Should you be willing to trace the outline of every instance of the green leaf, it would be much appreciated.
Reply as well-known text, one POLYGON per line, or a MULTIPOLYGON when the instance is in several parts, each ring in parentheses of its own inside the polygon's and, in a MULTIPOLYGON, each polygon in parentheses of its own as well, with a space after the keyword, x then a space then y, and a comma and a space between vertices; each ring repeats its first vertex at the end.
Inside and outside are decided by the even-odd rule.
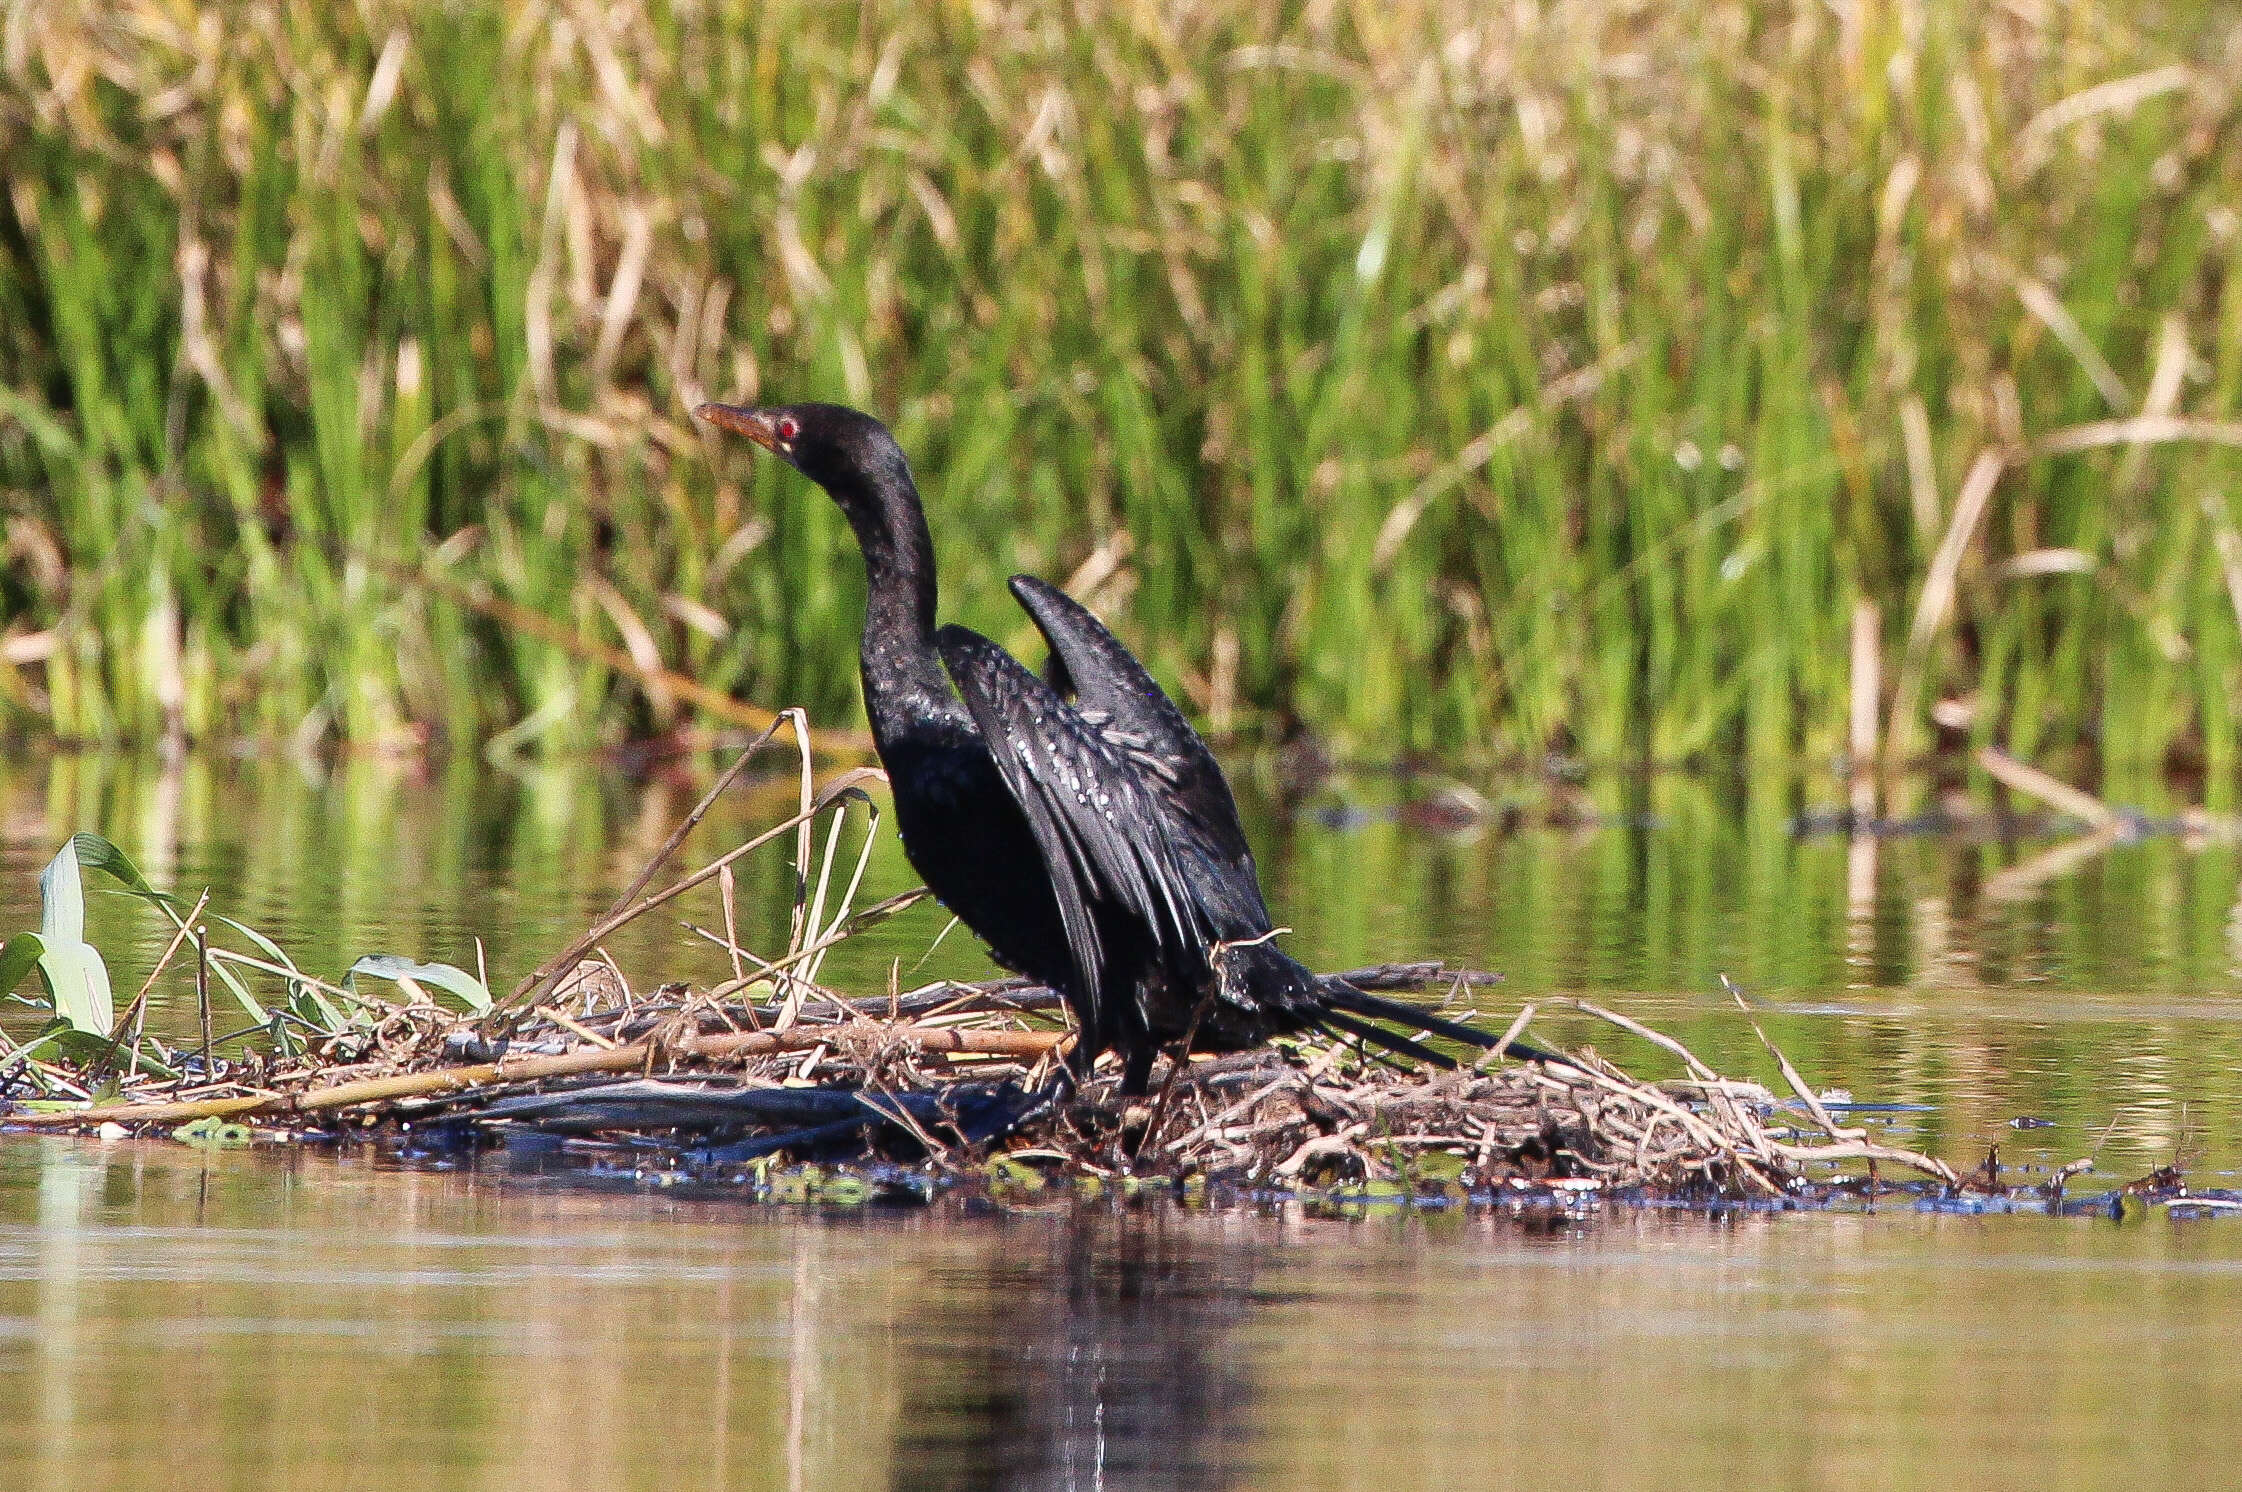
POLYGON ((1000 1153, 989 1160, 985 1169, 989 1183, 994 1189, 1018 1191, 1031 1194, 1041 1192, 1047 1184, 1047 1176, 1031 1162, 1020 1159, 1009 1153, 1000 1153))
POLYGON ((78 865, 103 871, 122 883, 133 894, 173 907, 182 905, 177 898, 154 889, 145 879, 131 860, 109 840, 97 834, 81 831, 72 836, 69 846, 78 865))
MULTIPOLYGON (((80 866, 103 871, 121 883, 128 894, 150 901, 166 913, 176 927, 184 924, 183 914, 189 905, 176 896, 153 889, 129 857, 104 836, 81 830, 69 841, 80 866)), ((268 1017, 263 1005, 252 996, 239 976, 222 964, 212 964, 212 971, 224 983, 252 1020, 262 1024, 268 1017)), ((244 933, 271 957, 293 969, 285 954, 254 930, 221 915, 218 920, 244 933)))
POLYGON ((477 1012, 489 1011, 493 999, 482 982, 473 975, 455 966, 440 962, 420 963, 392 954, 370 954, 360 958, 351 966, 346 977, 364 974, 391 980, 410 980, 416 983, 432 985, 455 994, 477 1012))
POLYGON ((303 1045, 289 1028, 288 1020, 283 1012, 274 1012, 266 1021, 266 1036, 272 1042, 277 1053, 283 1058, 291 1058, 303 1051, 303 1045))
POLYGON ((294 992, 281 1009, 308 1029, 328 1035, 339 1035, 351 1029, 352 1021, 344 1016, 338 1007, 312 985, 292 982, 289 987, 294 992))
POLYGON ((78 859, 67 844, 50 862, 41 875, 42 914, 40 934, 49 945, 58 942, 81 944, 84 940, 84 901, 78 859))
POLYGON ((1465 1158, 1438 1151, 1422 1151, 1414 1156, 1394 1155, 1393 1160, 1411 1179, 1438 1184, 1460 1181, 1468 1167, 1465 1158))
POLYGON ((97 950, 82 942, 74 944, 48 943, 40 965, 54 999, 56 1009, 78 1029, 105 1038, 114 1024, 113 996, 106 968, 97 950))
POLYGON ((210 970, 224 983, 253 1022, 264 1025, 271 1018, 266 1009, 249 991, 243 980, 223 963, 212 962, 210 970))
MULTIPOLYGON (((134 1054, 130 1047, 120 1042, 115 1043, 107 1036, 76 1028, 57 1020, 37 1038, 22 1048, 23 1053, 35 1055, 49 1051, 80 1072, 106 1060, 112 1070, 120 1073, 134 1067, 134 1054)), ((152 1056, 144 1048, 139 1054, 137 1064, 139 1070, 164 1079, 173 1079, 180 1076, 177 1070, 152 1056)))
POLYGON ((816 1166, 797 1166, 778 1172, 771 1178, 769 1200, 775 1203, 794 1205, 806 1204, 811 1200, 822 1173, 816 1166))
POLYGON ((84 942, 84 904, 78 861, 70 846, 64 846, 41 875, 42 915, 37 962, 57 1014, 78 1029, 106 1037, 114 1023, 113 997, 106 967, 97 951, 84 942))
MULTIPOLYGON (((277 944, 256 929, 229 917, 218 915, 216 920, 242 934, 269 960, 295 973, 300 973, 293 961, 277 944)), ((250 995, 244 982, 226 966, 213 962, 212 969, 220 973, 254 1022, 265 1023, 271 1019, 268 1010, 250 995)), ((305 987, 295 980, 284 980, 284 1003, 296 1000, 305 987)), ((341 1018, 330 1009, 338 1029, 341 1018)))
POLYGON ((78 441, 66 423, 53 415, 43 401, 29 398, 11 388, 0 386, 0 413, 14 420, 27 432, 46 458, 53 461, 70 461, 78 458, 78 441))
POLYGON ((206 1117, 192 1121, 173 1130, 170 1137, 182 1143, 210 1148, 238 1148, 251 1144, 255 1136, 249 1126, 216 1117, 206 1117))
MULTIPOLYGON (((169 916, 174 926, 183 925, 183 914, 189 904, 174 895, 154 889, 134 863, 114 843, 95 833, 81 831, 73 836, 69 844, 80 866, 102 871, 121 883, 128 894, 150 901, 169 916)), ((252 1021, 262 1024, 269 1018, 265 1006, 254 997, 241 977, 224 964, 212 963, 211 970, 228 989, 252 1021)), ((221 915, 218 919, 252 939, 267 956, 291 968, 295 966, 279 948, 254 930, 221 915)))
POLYGON ((845 1174, 837 1174, 829 1177, 815 1189, 815 1200, 822 1205, 841 1207, 863 1206, 871 1200, 872 1192, 870 1185, 862 1178, 845 1174))
POLYGON ((295 975, 301 976, 301 971, 288 954, 275 942, 256 929, 229 917, 219 915, 216 919, 249 939, 258 950, 270 961, 280 965, 295 975))
MULTIPOLYGON (((100 870, 121 883, 127 894, 149 901, 165 912, 175 926, 182 926, 187 903, 172 895, 156 890, 121 849, 101 835, 82 830, 71 837, 68 847, 79 866, 100 870)), ((253 1021, 262 1024, 269 1018, 264 1007, 250 992, 246 984, 230 967, 215 963, 210 968, 253 1021)), ((218 918, 252 938, 268 956, 293 968, 282 952, 261 935, 230 918, 218 918)))
POLYGON ((0 996, 13 992, 29 972, 37 966, 44 951, 44 944, 39 934, 27 932, 18 935, 0 946, 0 996))

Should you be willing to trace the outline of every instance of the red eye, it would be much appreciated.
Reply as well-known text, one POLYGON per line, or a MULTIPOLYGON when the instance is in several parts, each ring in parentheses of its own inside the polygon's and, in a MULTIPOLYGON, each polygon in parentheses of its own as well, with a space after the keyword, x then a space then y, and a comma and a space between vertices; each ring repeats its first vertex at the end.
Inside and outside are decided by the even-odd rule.
POLYGON ((781 441, 792 441, 799 434, 799 424, 793 417, 781 417, 776 426, 776 434, 781 441))

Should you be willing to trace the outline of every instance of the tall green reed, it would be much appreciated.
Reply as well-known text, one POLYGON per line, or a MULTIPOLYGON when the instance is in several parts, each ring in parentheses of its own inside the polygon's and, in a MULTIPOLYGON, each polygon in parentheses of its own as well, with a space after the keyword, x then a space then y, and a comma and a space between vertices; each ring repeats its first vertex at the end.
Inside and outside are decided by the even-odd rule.
POLYGON ((852 399, 889 417, 917 462, 942 552, 946 612, 1025 644, 1000 580, 1015 567, 1074 577, 1208 718, 1309 726, 1357 745, 1673 760, 1739 749, 1759 761, 1835 753, 1845 741, 1848 621, 1859 599, 1879 605, 1893 680, 1969 469, 1988 450, 2005 463, 1895 720, 1894 750, 1927 742, 1921 707, 1950 697, 1976 740, 2132 761, 2196 758, 2233 777, 2242 562, 2229 506, 2242 387, 2242 165, 2234 149, 2242 31, 2214 13, 2136 2, 1995 15, 1933 3, 1824 8, 1728 3, 1270 8, 1238 1, 1203 7, 676 5, 53 7, 7 34, 0 111, 0 482, 9 506, 5 624, 24 660, 0 697, 66 736, 289 732, 404 744, 431 733, 563 750, 668 724, 677 707, 644 682, 459 603, 462 587, 744 696, 850 714, 860 584, 838 516, 789 476, 710 443, 685 414, 701 397, 852 399), (2053 431, 2146 411, 2212 423, 2218 440, 2042 453, 2053 431))

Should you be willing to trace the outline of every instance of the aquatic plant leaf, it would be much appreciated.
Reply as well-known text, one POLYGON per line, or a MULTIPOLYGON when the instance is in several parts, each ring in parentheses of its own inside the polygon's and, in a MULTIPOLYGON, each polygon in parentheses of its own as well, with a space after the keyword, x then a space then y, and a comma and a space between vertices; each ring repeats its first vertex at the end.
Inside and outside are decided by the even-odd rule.
POLYGON ((1437 1151, 1421 1151, 1413 1155, 1402 1153, 1402 1147, 1392 1147, 1389 1159, 1411 1180, 1440 1184, 1460 1181, 1468 1168, 1464 1157, 1437 1151))
POLYGON ((191 1121, 171 1131, 171 1138, 182 1143, 210 1148, 236 1148, 249 1145, 255 1136, 249 1126, 217 1117, 207 1117, 191 1121))
POLYGON ((328 1034, 338 1034, 351 1028, 353 1023, 328 997, 319 984, 303 974, 290 956, 274 941, 256 929, 234 919, 222 916, 218 919, 248 938, 268 960, 289 971, 283 979, 285 1009, 308 1026, 328 1034))
MULTIPOLYGON (((256 929, 229 917, 218 915, 217 920, 247 938, 265 958, 299 975, 302 971, 279 945, 256 929)), ((243 981, 224 966, 214 963, 212 967, 220 972, 254 1022, 269 1023, 270 1016, 264 1007, 250 996, 243 981)), ((308 987, 296 978, 284 978, 284 1003, 293 1003, 300 999, 308 987)), ((328 1013, 340 1028, 341 1017, 329 1007, 328 1013)))
POLYGON ((178 898, 153 888, 129 858, 109 840, 95 833, 80 831, 72 836, 69 847, 78 866, 103 871, 121 883, 132 894, 174 908, 183 905, 178 898))
MULTIPOLYGON (((185 904, 177 897, 153 888, 129 857, 105 837, 85 830, 73 835, 69 846, 80 866, 101 870, 122 884, 126 893, 154 903, 169 916, 174 926, 182 925, 185 904)), ((224 964, 214 963, 209 967, 228 989, 252 1021, 262 1024, 268 1017, 263 1004, 255 999, 242 979, 224 964)), ((222 916, 219 920, 246 934, 280 962, 288 962, 279 949, 255 931, 222 916)))
MULTIPOLYGON (((271 961, 287 969, 291 975, 301 976, 301 971, 290 956, 274 941, 253 927, 226 916, 218 915, 217 920, 248 938, 261 954, 271 961)), ((288 983, 292 986, 298 981, 291 979, 288 983)))
POLYGON ((39 962, 57 1011, 80 1031, 106 1037, 114 1021, 113 997, 106 967, 98 952, 83 942, 73 944, 48 941, 39 962))
POLYGON ((990 1159, 985 1168, 990 1185, 998 1189, 1010 1189, 1028 1193, 1042 1192, 1047 1183, 1047 1176, 1032 1163, 1008 1153, 1000 1153, 990 1159))
POLYGON ((0 995, 10 994, 37 965, 44 950, 43 942, 38 934, 26 932, 7 940, 0 948, 0 995))
POLYGON ((866 1205, 872 1199, 872 1188, 862 1178, 845 1174, 836 1174, 829 1177, 815 1189, 815 1200, 825 1206, 850 1207, 866 1205))
POLYGON ((439 962, 421 963, 392 954, 370 954, 357 959, 348 972, 349 977, 364 974, 391 980, 407 980, 440 988, 455 994, 478 1013, 491 1009, 492 998, 488 990, 477 977, 455 966, 439 962))
MULTIPOLYGON (((58 1019, 47 1027, 39 1036, 21 1048, 23 1054, 37 1056, 52 1055, 82 1073, 100 1064, 116 1071, 127 1071, 135 1065, 133 1047, 101 1034, 78 1028, 58 1019)), ((151 1055, 144 1048, 138 1053, 137 1066, 140 1071, 165 1080, 181 1076, 176 1069, 151 1055)))
POLYGON ((815 1166, 788 1167, 774 1174, 769 1181, 769 1200, 780 1204, 799 1205, 808 1203, 812 1198, 819 1176, 818 1170, 815 1166))
POLYGON ((242 979, 224 964, 214 962, 209 967, 225 985, 252 1021, 259 1024, 266 1023, 270 1018, 268 1011, 250 992, 242 979))
POLYGON ((293 1058, 303 1050, 303 1045, 290 1030, 286 1013, 276 1011, 267 1020, 265 1033, 279 1055, 284 1058, 293 1058))
POLYGON ((48 943, 82 943, 84 939, 84 900, 78 860, 71 847, 66 845, 41 873, 42 913, 40 935, 48 943))
POLYGON ((311 986, 292 982, 289 987, 293 992, 278 1013, 292 1018, 306 1028, 322 1035, 339 1035, 350 1029, 351 1023, 336 1006, 311 986))
POLYGON ((84 904, 78 861, 67 844, 47 866, 41 877, 42 915, 37 962, 57 1014, 77 1029, 107 1036, 114 1019, 113 999, 106 967, 98 952, 84 942, 84 904))

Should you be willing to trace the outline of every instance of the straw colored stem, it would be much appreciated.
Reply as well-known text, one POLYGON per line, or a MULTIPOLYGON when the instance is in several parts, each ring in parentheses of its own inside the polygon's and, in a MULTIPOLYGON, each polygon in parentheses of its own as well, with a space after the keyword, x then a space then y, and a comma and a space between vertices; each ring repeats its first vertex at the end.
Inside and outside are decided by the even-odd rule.
MULTIPOLYGON (((841 1028, 820 1025, 784 1032, 766 1031, 688 1038, 663 1046, 649 1040, 610 1049, 595 1049, 343 1083, 305 1093, 145 1105, 117 1104, 66 1113, 45 1113, 9 1117, 6 1125, 36 1128, 70 1128, 105 1123, 173 1123, 208 1117, 288 1116, 321 1113, 367 1104, 460 1093, 474 1088, 600 1073, 641 1071, 665 1057, 715 1062, 810 1050, 831 1043, 841 1028)), ((926 1053, 1038 1059, 1069 1040, 1069 1033, 911 1026, 890 1035, 926 1053)))
POLYGON ((855 768, 835 780, 806 809, 763 832, 667 888, 607 918, 525 978, 508 1000, 515 1003, 563 970, 573 968, 582 956, 619 928, 715 877, 723 868, 788 831, 810 821, 833 799, 867 781, 885 781, 884 774, 873 768, 855 768))

